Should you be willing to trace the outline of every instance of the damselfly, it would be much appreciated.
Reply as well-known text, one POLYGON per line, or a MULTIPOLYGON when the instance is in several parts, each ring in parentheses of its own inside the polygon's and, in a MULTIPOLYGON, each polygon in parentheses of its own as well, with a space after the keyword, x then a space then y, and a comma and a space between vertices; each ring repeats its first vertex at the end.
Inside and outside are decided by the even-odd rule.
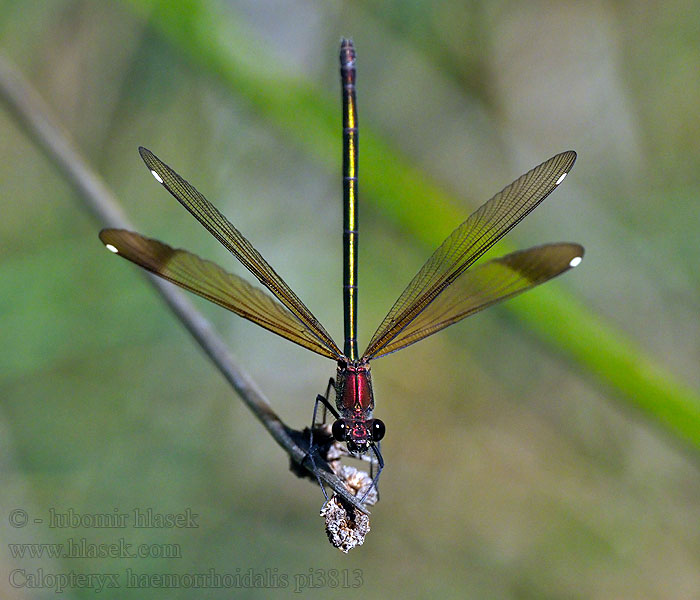
POLYGON ((110 251, 283 337, 337 363, 336 378, 331 380, 325 396, 318 395, 314 413, 321 402, 335 417, 331 432, 336 441, 345 442, 351 455, 362 455, 372 450, 379 468, 371 486, 375 486, 384 463, 378 444, 385 434, 385 423, 373 417, 374 403, 370 362, 411 345, 476 312, 536 286, 580 264, 585 250, 576 243, 546 244, 496 258, 467 271, 472 264, 527 215, 563 181, 577 159, 573 150, 558 154, 526 173, 486 202, 448 236, 409 283, 377 329, 361 356, 357 348, 358 162, 358 128, 355 85, 355 50, 351 41, 343 39, 340 52, 343 116, 343 270, 344 346, 342 351, 309 309, 242 234, 199 192, 146 148, 138 149, 151 174, 270 291, 273 296, 217 265, 188 252, 126 230, 103 229, 99 237, 110 251), (332 388, 335 392, 335 408, 328 400, 332 388))

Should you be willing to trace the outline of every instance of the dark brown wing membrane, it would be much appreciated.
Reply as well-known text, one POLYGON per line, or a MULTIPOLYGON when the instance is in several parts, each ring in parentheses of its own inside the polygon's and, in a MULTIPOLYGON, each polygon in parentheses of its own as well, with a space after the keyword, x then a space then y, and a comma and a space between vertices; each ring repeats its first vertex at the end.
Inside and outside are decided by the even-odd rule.
POLYGON ((155 274, 219 305, 285 338, 325 357, 336 358, 338 357, 319 341, 315 333, 309 330, 288 310, 263 290, 252 285, 243 279, 227 272, 211 261, 205 260, 185 250, 173 248, 160 242, 126 230, 105 229, 100 232, 100 240, 112 251, 155 274))
POLYGON ((384 348, 449 285, 503 236, 516 225, 556 188, 573 166, 576 158, 576 152, 568 151, 551 158, 519 178, 493 197, 478 209, 450 235, 428 260, 403 292, 376 331, 363 355, 363 359, 370 359, 385 354, 384 348))
POLYGON ((474 313, 532 288, 578 265, 585 251, 581 245, 568 243, 544 245, 512 253, 477 266, 466 272, 450 285, 424 310, 373 357, 378 358, 399 350, 445 328, 474 313))
POLYGON ((298 297, 251 244, 210 202, 190 184, 148 150, 142 147, 138 149, 142 158, 156 179, 217 239, 303 324, 307 332, 315 336, 320 344, 327 349, 322 355, 340 359, 342 353, 325 329, 298 297))

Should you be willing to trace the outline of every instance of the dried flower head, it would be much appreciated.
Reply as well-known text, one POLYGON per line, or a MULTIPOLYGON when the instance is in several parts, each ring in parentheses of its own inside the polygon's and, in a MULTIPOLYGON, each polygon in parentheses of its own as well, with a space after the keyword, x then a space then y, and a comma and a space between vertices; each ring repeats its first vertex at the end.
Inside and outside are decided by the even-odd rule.
MULTIPOLYGON (((332 545, 345 553, 357 546, 363 544, 366 534, 370 531, 369 516, 361 512, 335 494, 325 503, 321 510, 320 515, 326 519, 326 532, 332 545)), ((367 494, 363 504, 374 505, 378 499, 376 489, 372 487, 372 479, 369 474, 351 466, 339 464, 335 471, 339 478, 343 480, 349 491, 357 497, 362 498, 367 494)))

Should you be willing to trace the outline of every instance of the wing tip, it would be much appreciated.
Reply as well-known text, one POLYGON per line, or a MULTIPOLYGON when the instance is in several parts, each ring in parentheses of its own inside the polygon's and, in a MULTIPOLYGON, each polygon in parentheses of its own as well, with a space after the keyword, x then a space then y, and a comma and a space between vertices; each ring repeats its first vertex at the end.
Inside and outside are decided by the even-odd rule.
POLYGON ((165 175, 159 174, 164 171, 162 162, 149 150, 143 146, 139 146, 139 153, 142 159, 149 170, 158 183, 163 184, 165 175))
POLYGON ((585 254, 585 250, 583 246, 577 243, 572 243, 572 253, 574 256, 570 259, 568 264, 569 268, 574 268, 581 264, 585 254))
POLYGON ((111 241, 111 233, 117 230, 110 228, 104 228, 99 232, 98 236, 101 241, 105 244, 111 241))
POLYGON ((570 171, 574 164, 577 159, 577 155, 576 151, 572 150, 568 150, 560 154, 563 158, 564 156, 568 164, 567 173, 570 171))
MULTIPOLYGON (((159 160, 150 150, 142 146, 139 146, 138 150, 141 157, 148 169, 154 174, 154 167, 157 167, 157 163, 159 160)), ((158 179, 158 177, 155 178, 158 179)))
POLYGON ((115 254, 119 254, 119 249, 115 244, 116 240, 114 238, 114 232, 119 230, 109 228, 105 228, 100 231, 98 235, 99 238, 102 242, 107 250, 115 254))

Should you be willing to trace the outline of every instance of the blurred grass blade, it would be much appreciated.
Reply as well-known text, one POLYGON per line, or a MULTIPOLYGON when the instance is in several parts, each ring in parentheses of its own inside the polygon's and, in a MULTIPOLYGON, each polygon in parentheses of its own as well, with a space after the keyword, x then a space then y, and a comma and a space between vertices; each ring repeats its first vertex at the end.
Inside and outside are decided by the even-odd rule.
MULTIPOLYGON (((254 39, 234 16, 217 3, 192 0, 178 4, 177 10, 163 0, 130 0, 131 6, 144 15, 152 15, 152 25, 195 64, 205 68, 223 81, 233 94, 247 100, 251 107, 281 131, 288 133, 303 150, 330 169, 335 168, 340 149, 340 100, 321 94, 311 83, 290 76, 288 70, 266 51, 263 40, 254 39)), ((700 450, 700 398, 697 392, 677 381, 632 341, 568 294, 559 285, 547 284, 535 295, 526 295, 506 305, 507 309, 525 323, 541 338, 576 362, 581 369, 591 373, 634 407, 696 450, 700 450)), ((452 207, 461 203, 448 194, 426 173, 417 169, 397 151, 364 125, 361 144, 361 162, 365 165, 381 165, 381 169, 362 168, 362 186, 364 197, 371 196, 377 210, 432 250, 440 243, 443 223, 459 223, 465 218, 452 207), (410 208, 427 204, 432 208, 428 213, 410 208)), ((513 251, 509 245, 500 243, 500 250, 513 251)))

